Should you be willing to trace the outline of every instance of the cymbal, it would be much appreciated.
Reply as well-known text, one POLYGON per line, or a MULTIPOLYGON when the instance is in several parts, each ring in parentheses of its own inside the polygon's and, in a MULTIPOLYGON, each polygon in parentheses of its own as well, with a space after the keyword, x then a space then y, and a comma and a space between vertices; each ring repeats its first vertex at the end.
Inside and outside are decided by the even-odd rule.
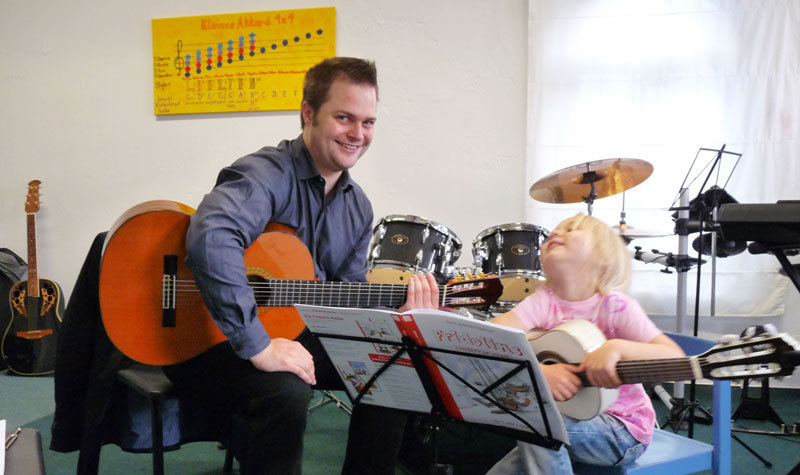
POLYGON ((648 238, 669 236, 673 234, 673 232, 657 230, 649 230, 632 227, 625 224, 617 225, 611 227, 612 231, 619 235, 627 240, 642 238, 648 238))
POLYGON ((634 187, 648 178, 653 173, 653 165, 644 160, 628 158, 615 158, 588 162, 559 170, 539 180, 530 187, 530 195, 534 200, 551 203, 572 203, 584 201, 584 197, 590 197, 592 182, 597 194, 595 198, 602 198, 623 192, 634 187))

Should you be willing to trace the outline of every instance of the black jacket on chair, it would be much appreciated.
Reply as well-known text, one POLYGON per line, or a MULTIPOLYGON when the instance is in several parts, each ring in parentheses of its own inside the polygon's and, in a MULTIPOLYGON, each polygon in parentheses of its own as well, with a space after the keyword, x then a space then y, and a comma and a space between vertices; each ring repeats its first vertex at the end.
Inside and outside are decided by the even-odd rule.
MULTIPOLYGON (((149 402, 144 397, 127 388, 117 380, 117 371, 137 364, 116 349, 106 333, 102 322, 99 301, 99 276, 103 245, 106 232, 96 235, 81 269, 63 317, 58 344, 55 374, 55 411, 50 449, 59 452, 80 451, 77 474, 98 474, 101 446, 112 442, 128 452, 149 452, 152 446, 149 402)), ((164 447, 174 447, 186 442, 205 440, 220 440, 203 415, 203 408, 187 396, 161 402, 164 422, 164 447)))

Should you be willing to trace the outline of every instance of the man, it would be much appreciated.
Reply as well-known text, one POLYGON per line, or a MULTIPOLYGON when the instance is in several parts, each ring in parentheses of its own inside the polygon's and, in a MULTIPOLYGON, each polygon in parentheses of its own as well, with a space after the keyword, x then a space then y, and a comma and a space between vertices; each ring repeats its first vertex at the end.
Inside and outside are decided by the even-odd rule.
MULTIPOLYGON (((266 147, 239 160, 219 173, 216 186, 204 199, 192 217, 186 239, 189 266, 213 318, 228 340, 190 361, 164 369, 168 376, 178 385, 203 395, 220 415, 218 423, 230 428, 230 443, 244 473, 301 473, 302 439, 312 389, 344 389, 340 379, 318 342, 306 331, 294 341, 269 337, 257 316, 257 306, 244 272, 243 253, 272 221, 292 227, 313 256, 316 277, 323 280, 364 281, 367 268, 366 253, 371 234, 373 215, 370 201, 348 173, 372 142, 378 96, 377 77, 374 63, 359 59, 338 57, 325 60, 306 72, 301 110, 302 136, 281 142, 277 147, 266 147)), ((344 473, 393 473, 406 416, 372 406, 358 405, 352 413, 344 473)), ((438 288, 431 274, 410 278, 407 303, 400 310, 438 306, 438 288)))

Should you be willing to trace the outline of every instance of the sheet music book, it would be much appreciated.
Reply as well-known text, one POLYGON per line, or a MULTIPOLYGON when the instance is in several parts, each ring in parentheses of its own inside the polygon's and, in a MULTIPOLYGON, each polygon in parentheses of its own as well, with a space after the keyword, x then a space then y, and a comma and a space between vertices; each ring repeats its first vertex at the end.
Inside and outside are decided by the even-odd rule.
POLYGON ((306 325, 319 339, 344 382, 351 400, 357 400, 360 393, 379 370, 394 357, 392 364, 387 366, 360 397, 362 403, 427 414, 433 409, 429 393, 409 353, 402 353, 404 337, 409 338, 432 358, 423 358, 425 369, 422 374, 430 377, 444 413, 454 419, 529 434, 548 435, 558 442, 569 443, 561 417, 524 331, 461 316, 453 313, 432 309, 424 309, 401 313, 388 310, 295 305, 306 325))

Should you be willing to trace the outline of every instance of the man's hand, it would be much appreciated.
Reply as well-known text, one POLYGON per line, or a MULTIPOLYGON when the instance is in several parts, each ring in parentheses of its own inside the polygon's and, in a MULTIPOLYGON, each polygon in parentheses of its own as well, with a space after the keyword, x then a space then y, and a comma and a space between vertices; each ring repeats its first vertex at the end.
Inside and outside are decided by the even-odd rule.
POLYGON ((412 309, 429 308, 439 308, 439 295, 438 286, 432 274, 429 272, 426 274, 414 274, 410 279, 408 285, 408 292, 407 299, 404 305, 400 307, 399 311, 404 312, 412 309))
POLYGON ((249 359, 259 371, 270 372, 284 371, 293 373, 307 383, 312 385, 316 384, 313 358, 309 352, 298 342, 282 338, 274 338, 264 350, 249 359))
POLYGON ((568 364, 551 364, 540 366, 553 396, 556 401, 565 401, 573 397, 581 387, 580 379, 574 374, 580 371, 579 367, 568 364))

